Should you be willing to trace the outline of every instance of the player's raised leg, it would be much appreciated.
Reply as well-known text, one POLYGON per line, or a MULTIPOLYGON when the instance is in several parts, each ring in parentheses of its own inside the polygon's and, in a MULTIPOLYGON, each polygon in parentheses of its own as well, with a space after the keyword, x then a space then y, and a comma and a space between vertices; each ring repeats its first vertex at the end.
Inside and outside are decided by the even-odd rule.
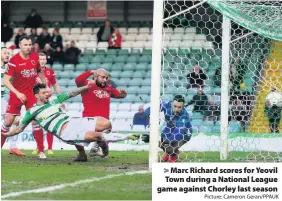
POLYGON ((77 157, 72 160, 77 161, 87 161, 87 157, 83 148, 83 146, 88 146, 90 142, 95 142, 97 141, 99 145, 102 149, 104 156, 107 156, 109 151, 107 142, 112 142, 121 141, 129 139, 135 139, 135 137, 117 133, 109 133, 108 131, 112 129, 111 123, 108 119, 101 117, 94 118, 83 118, 73 119, 69 121, 67 126, 61 134, 61 138, 66 141, 70 141, 74 143, 79 153, 77 157), (82 125, 78 128, 77 125, 82 125))

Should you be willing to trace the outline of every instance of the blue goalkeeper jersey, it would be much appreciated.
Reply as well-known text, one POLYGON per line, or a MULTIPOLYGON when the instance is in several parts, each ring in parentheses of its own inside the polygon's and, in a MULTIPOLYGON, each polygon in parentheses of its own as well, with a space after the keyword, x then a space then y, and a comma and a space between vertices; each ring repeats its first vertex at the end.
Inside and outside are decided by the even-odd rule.
MULTIPOLYGON (((185 140, 189 141, 191 137, 191 135, 193 131, 192 126, 190 122, 189 115, 186 109, 184 108, 179 116, 173 114, 172 102, 171 101, 169 102, 163 102, 161 105, 161 111, 164 112, 165 120, 165 124, 161 134, 161 136, 163 139, 163 141, 168 141, 177 140, 175 141, 185 140)), ((150 113, 150 108, 149 108, 145 110, 145 114, 146 112, 149 117, 150 113)))

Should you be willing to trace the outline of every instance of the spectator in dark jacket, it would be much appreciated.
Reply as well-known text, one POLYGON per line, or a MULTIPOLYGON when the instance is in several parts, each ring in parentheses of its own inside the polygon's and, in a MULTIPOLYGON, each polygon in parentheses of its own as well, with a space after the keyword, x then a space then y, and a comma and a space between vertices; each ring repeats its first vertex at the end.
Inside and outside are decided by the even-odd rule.
POLYGON ((217 105, 215 102, 213 97, 212 96, 208 105, 207 105, 204 112, 204 116, 205 120, 209 121, 213 121, 215 122, 219 120, 220 116, 220 105, 217 105))
POLYGON ((190 83, 190 87, 188 84, 188 88, 192 87, 193 88, 202 88, 204 84, 204 80, 208 79, 207 78, 206 74, 203 71, 198 64, 196 64, 193 69, 193 72, 189 73, 187 76, 188 83, 190 83))
POLYGON ((40 49, 43 49, 48 42, 50 44, 52 39, 50 35, 47 30, 47 28, 42 28, 42 31, 38 38, 38 41, 40 49))
POLYGON ((9 27, 8 23, 4 23, 2 26, 1 31, 1 41, 6 43, 6 42, 10 41, 10 40, 13 36, 13 29, 9 27))
POLYGON ((199 112, 204 113, 204 112, 206 108, 207 105, 208 107, 208 98, 201 88, 199 88, 198 91, 199 92, 195 95, 194 95, 192 100, 188 102, 186 106, 193 104, 194 104, 194 107, 193 112, 199 112))
POLYGON ((67 64, 77 64, 78 62, 78 57, 81 52, 80 49, 79 49, 75 46, 75 42, 73 41, 72 40, 70 46, 67 50, 66 48, 65 55, 65 60, 67 64))
POLYGON ((21 28, 22 29, 19 29, 17 34, 15 38, 15 44, 16 48, 19 48, 19 40, 22 36, 27 35, 23 32, 25 31, 21 28))
POLYGON ((111 20, 107 20, 105 23, 105 26, 100 27, 100 28, 97 34, 97 38, 98 42, 108 42, 109 38, 114 31, 114 28, 111 26, 110 21, 111 20))
POLYGON ((30 14, 27 17, 24 23, 25 24, 25 28, 29 27, 32 28, 36 28, 40 27, 43 21, 41 16, 39 15, 35 9, 32 9, 30 14))
POLYGON ((134 115, 133 122, 133 126, 136 125, 144 125, 146 128, 149 124, 149 119, 147 115, 145 114, 143 105, 139 106, 138 112, 134 115))
POLYGON ((32 28, 31 31, 30 37, 32 40, 33 45, 36 41, 37 42, 38 37, 37 30, 36 28, 32 28))
POLYGON ((61 47, 58 46, 55 51, 54 51, 52 55, 53 61, 55 63, 64 63, 64 60, 65 54, 62 50, 61 47))
POLYGON ((229 120, 233 120, 232 119, 240 122, 242 130, 245 132, 246 130, 246 126, 250 116, 250 111, 247 106, 243 104, 241 100, 237 99, 238 100, 235 100, 233 105, 231 107, 231 117, 229 117, 229 120))
POLYGON ((230 71, 230 94, 233 94, 238 92, 240 88, 240 86, 243 82, 243 78, 245 74, 246 70, 246 67, 242 62, 240 58, 236 58, 234 62, 231 64, 230 71))
POLYGON ((51 44, 52 48, 56 49, 57 47, 61 47, 59 48, 63 49, 63 39, 59 32, 59 29, 55 28, 57 29, 54 29, 53 33, 52 40, 51 44))

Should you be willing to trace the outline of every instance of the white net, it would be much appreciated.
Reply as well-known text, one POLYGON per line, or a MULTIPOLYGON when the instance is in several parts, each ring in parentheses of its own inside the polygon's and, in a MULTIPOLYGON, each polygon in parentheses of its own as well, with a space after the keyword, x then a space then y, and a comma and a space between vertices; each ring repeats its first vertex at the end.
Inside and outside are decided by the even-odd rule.
POLYGON ((278 35, 267 34, 277 22, 282 10, 281 5, 274 1, 267 4, 248 3, 249 11, 245 9, 242 2, 225 4, 226 8, 221 11, 222 5, 213 1, 187 1, 183 2, 173 1, 164 1, 164 9, 162 67, 162 92, 161 97, 164 104, 161 132, 163 152, 159 155, 165 161, 218 161, 220 157, 219 151, 222 144, 220 140, 221 80, 222 50, 222 14, 231 9, 235 14, 229 17, 235 20, 231 21, 229 93, 229 104, 223 108, 229 111, 228 124, 228 160, 232 161, 236 160, 277 161, 281 156, 282 131, 281 117, 281 106, 279 97, 282 91, 282 53, 281 49, 282 43, 271 39, 279 39, 278 35), (180 127, 187 126, 182 118, 173 113, 179 100, 174 101, 175 95, 182 95, 185 100, 185 108, 188 112, 193 131, 192 137, 188 142, 180 127), (256 24, 264 23, 257 28, 249 22, 253 19, 256 24), (270 98, 266 99, 267 94, 273 91, 278 91, 270 98), (236 17, 243 16, 244 19, 240 25, 236 17), (266 18, 272 20, 272 24, 261 19, 266 18), (171 105, 165 105, 169 100, 171 105), (275 7, 270 10, 268 6, 275 7), (264 28, 268 26, 268 32, 264 28), (262 34, 259 30, 265 30, 262 34))

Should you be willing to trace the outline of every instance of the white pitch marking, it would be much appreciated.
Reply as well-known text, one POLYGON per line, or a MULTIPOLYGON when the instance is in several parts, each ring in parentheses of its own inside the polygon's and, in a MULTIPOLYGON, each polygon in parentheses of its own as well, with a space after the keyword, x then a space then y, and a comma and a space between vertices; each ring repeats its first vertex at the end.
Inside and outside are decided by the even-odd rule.
POLYGON ((54 186, 30 190, 17 192, 9 193, 2 196, 0 197, 3 199, 11 197, 13 197, 25 194, 34 193, 40 193, 45 192, 52 191, 64 188, 68 186, 74 187, 80 184, 90 183, 91 182, 98 181, 106 179, 110 179, 116 177, 128 175, 142 174, 151 173, 148 171, 136 171, 132 172, 127 172, 119 174, 109 175, 102 177, 94 178, 83 180, 78 181, 71 183, 67 183, 54 186))

